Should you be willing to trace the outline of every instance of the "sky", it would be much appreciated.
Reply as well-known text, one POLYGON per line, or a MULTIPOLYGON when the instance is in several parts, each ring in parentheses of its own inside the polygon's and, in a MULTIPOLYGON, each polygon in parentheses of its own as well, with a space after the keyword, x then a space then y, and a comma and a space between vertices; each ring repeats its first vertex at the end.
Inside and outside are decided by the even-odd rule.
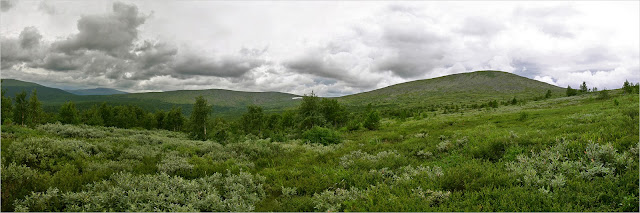
POLYGON ((609 89, 620 88, 625 80, 640 82, 640 1, 602 2, 587 1, 583 2, 427 1, 394 2, 388 1, 313 1, 309 2, 279 1, 103 1, 35 1, 1 0, 0 27, 1 77, 23 80, 64 89, 112 88, 128 92, 139 92, 205 89, 226 89, 242 91, 276 91, 301 95, 313 92, 320 96, 335 97, 367 91, 403 82, 481 70, 501 70, 559 86, 577 88, 584 80, 589 88, 609 89))

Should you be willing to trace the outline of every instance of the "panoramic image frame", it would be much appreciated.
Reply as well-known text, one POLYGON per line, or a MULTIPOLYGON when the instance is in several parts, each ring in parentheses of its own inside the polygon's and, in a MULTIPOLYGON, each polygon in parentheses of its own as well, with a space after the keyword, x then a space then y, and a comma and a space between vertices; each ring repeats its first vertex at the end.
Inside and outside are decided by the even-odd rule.
POLYGON ((108 0, 84 1, 44 0, 0 0, 0 68, 1 88, 0 136, 1 211, 6 212, 463 212, 639 212, 640 179, 639 175, 640 1, 308 1, 108 0))

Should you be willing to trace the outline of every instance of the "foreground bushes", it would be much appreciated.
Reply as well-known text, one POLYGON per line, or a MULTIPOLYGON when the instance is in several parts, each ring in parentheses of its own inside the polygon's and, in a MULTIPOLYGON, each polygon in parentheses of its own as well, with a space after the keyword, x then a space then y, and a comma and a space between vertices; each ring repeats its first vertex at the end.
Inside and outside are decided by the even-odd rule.
POLYGON ((21 201, 17 202, 16 211, 34 211, 38 212, 51 211, 89 211, 96 212, 100 211, 129 212, 142 211, 146 212, 157 211, 169 212, 200 211, 254 211, 256 203, 266 197, 263 187, 264 177, 243 172, 237 175, 228 174, 224 177, 218 173, 205 177, 192 180, 187 180, 180 177, 164 174, 135 176, 129 173, 118 173, 113 175, 111 180, 99 182, 88 186, 86 191, 76 192, 63 192, 53 187, 42 193, 33 193, 21 201))

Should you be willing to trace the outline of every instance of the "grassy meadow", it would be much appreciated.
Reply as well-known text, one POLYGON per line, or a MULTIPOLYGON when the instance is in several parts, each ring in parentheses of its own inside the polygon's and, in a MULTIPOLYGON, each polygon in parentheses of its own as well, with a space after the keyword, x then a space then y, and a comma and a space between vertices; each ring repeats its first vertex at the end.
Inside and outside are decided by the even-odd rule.
POLYGON ((326 145, 288 137, 283 140, 244 135, 232 141, 193 140, 184 132, 106 127, 52 123, 30 127, 2 125, 2 211, 323 211, 639 211, 638 94, 627 94, 619 90, 611 90, 608 98, 598 98, 598 92, 568 97, 556 97, 493 108, 463 108, 454 112, 427 111, 402 117, 384 116, 377 130, 338 128, 335 134, 339 142, 326 145))

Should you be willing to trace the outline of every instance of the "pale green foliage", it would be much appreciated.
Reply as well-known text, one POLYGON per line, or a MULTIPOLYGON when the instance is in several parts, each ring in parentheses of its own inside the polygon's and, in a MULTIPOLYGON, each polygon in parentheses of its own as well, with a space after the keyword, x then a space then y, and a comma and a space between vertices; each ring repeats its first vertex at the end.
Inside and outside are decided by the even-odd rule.
POLYGON ((429 151, 421 150, 417 152, 416 155, 421 158, 425 159, 429 159, 433 157, 433 153, 429 151))
POLYGON ((441 152, 445 152, 449 150, 453 147, 453 145, 449 140, 445 140, 441 142, 435 147, 441 152))
POLYGON ((11 156, 13 156, 13 162, 24 165, 46 169, 56 168, 59 162, 65 159, 78 159, 85 158, 97 153, 99 151, 95 145, 85 143, 81 141, 64 139, 62 140, 50 138, 28 138, 23 141, 12 143, 8 150, 11 156))
POLYGON ((436 145, 436 148, 441 152, 447 152, 457 147, 462 147, 468 143, 468 138, 466 137, 459 138, 453 141, 450 140, 445 136, 442 135, 438 138, 442 141, 436 145))
POLYGON ((427 179, 432 179, 443 176, 444 175, 443 171, 441 167, 435 166, 432 168, 428 166, 420 166, 414 167, 410 165, 401 168, 402 173, 396 178, 395 179, 399 181, 409 181, 413 180, 414 177, 421 175, 426 175, 427 179))
POLYGON ((193 169, 194 166, 188 163, 187 158, 188 157, 183 156, 176 152, 170 152, 169 154, 168 152, 157 166, 158 167, 158 171, 167 173, 168 174, 176 174, 176 172, 184 171, 188 171, 192 169, 193 169))
POLYGON ((518 176, 518 180, 528 186, 539 187, 541 191, 548 192, 565 185, 567 178, 578 177, 584 178, 590 180, 596 177, 602 177, 611 176, 615 174, 616 167, 625 167, 633 164, 633 160, 629 157, 627 153, 618 153, 616 149, 610 144, 601 145, 596 143, 590 142, 586 145, 586 150, 581 153, 578 151, 567 148, 568 142, 564 140, 560 140, 553 146, 537 153, 533 152, 529 156, 525 155, 521 155, 517 156, 517 162, 511 162, 507 163, 507 167, 514 175, 518 176), (570 157, 577 151, 580 157, 570 157))
POLYGON ((40 125, 37 129, 64 137, 71 138, 71 137, 94 138, 101 138, 106 137, 111 135, 106 132, 100 130, 96 128, 90 128, 86 125, 66 125, 58 123, 54 124, 49 123, 49 124, 40 125))
POLYGON ((313 202, 315 205, 315 209, 319 211, 327 211, 334 212, 342 210, 342 203, 346 201, 358 199, 366 196, 366 192, 353 187, 348 190, 339 188, 335 190, 326 190, 320 194, 316 193, 313 197, 313 202))
POLYGON ((213 175, 197 179, 189 180, 176 176, 170 176, 166 174, 146 175, 137 176, 127 173, 117 173, 113 175, 110 181, 104 181, 88 185, 86 191, 78 192, 61 192, 55 188, 51 188, 45 192, 34 193, 22 200, 16 202, 16 211, 116 211, 120 212, 129 211, 253 211, 255 204, 265 197, 263 187, 264 177, 242 172, 238 175, 228 174, 224 177, 217 173, 213 175))
POLYGON ((340 165, 345 168, 349 168, 360 162, 371 164, 375 164, 381 161, 387 160, 400 157, 400 155, 394 150, 388 151, 384 151, 380 152, 375 155, 369 154, 366 152, 362 152, 361 150, 357 150, 345 155, 340 158, 340 165))
POLYGON ((424 190, 420 187, 415 188, 417 189, 412 189, 413 194, 418 197, 422 198, 428 203, 432 206, 437 205, 449 199, 450 194, 452 193, 448 191, 434 191, 430 189, 424 190))
POLYGON ((297 188, 295 187, 286 187, 282 186, 281 188, 281 192, 284 197, 290 197, 297 194, 297 188))

